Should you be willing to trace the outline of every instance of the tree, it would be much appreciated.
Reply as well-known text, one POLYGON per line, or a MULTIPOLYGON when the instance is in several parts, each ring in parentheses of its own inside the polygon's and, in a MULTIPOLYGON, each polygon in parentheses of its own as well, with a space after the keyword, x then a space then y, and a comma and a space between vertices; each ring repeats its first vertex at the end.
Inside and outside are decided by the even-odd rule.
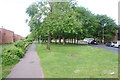
POLYGON ((104 41, 104 38, 108 38, 108 39, 113 37, 114 36, 116 32, 118 27, 117 26, 114 20, 109 17, 106 15, 96 15, 97 20, 98 24, 98 28, 96 29, 98 37, 99 38, 102 40, 103 39, 104 41))
POLYGON ((82 31, 78 30, 78 33, 77 38, 80 39, 84 39, 86 37, 96 37, 96 36, 95 32, 96 34, 96 29, 98 25, 95 15, 91 13, 92 12, 83 7, 71 7, 75 10, 74 11, 78 13, 77 17, 79 20, 79 22, 81 22, 83 26, 81 30, 82 31))
POLYGON ((38 2, 34 3, 27 8, 26 12, 29 16, 30 17, 28 21, 28 25, 29 25, 33 36, 39 41, 40 35, 42 38, 42 40, 46 40, 47 38, 47 49, 50 50, 50 47, 51 39, 59 39, 59 43, 61 43, 61 39, 63 39, 63 45, 65 45, 66 41, 66 39, 72 39, 72 42, 76 43, 76 40, 83 39, 86 37, 101 38, 102 34, 100 30, 100 29, 103 30, 103 25, 104 27, 104 35, 105 37, 109 37, 113 35, 116 30, 116 25, 113 20, 108 17, 100 15, 95 15, 93 14, 88 10, 82 7, 77 7, 75 3, 72 3, 72 0, 69 2, 63 2, 65 3, 59 2, 38 2), (96 32, 97 31, 99 32, 96 32))
POLYGON ((27 7, 27 11, 26 11, 29 15, 31 17, 29 23, 30 28, 31 26, 31 31, 38 32, 39 35, 39 31, 41 35, 43 35, 47 34, 48 40, 47 49, 50 50, 50 47, 51 37, 53 37, 56 32, 58 37, 62 37, 64 41, 63 45, 64 43, 65 45, 65 38, 66 34, 71 33, 76 33, 76 31, 74 30, 82 28, 81 27, 81 23, 79 23, 75 15, 76 15, 76 14, 70 6, 70 3, 69 2, 63 3, 59 2, 55 3, 45 2, 37 2, 39 3, 35 3, 28 8, 27 7), (33 9, 36 9, 34 10, 33 11, 32 13, 32 8, 33 9), (41 17, 44 16, 44 18, 41 17))

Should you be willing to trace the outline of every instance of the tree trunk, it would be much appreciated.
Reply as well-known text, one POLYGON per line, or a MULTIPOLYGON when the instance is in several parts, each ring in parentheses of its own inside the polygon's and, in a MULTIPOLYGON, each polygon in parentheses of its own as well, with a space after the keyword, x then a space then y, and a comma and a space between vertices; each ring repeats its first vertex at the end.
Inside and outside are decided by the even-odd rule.
POLYGON ((57 39, 53 39, 55 40, 55 43, 57 43, 57 39))
POLYGON ((76 39, 74 39, 74 45, 76 43, 76 39))
POLYGON ((61 44, 61 37, 59 37, 59 44, 61 44))
POLYGON ((63 45, 65 45, 65 39, 63 35, 63 45))
POLYGON ((72 42, 73 44, 73 40, 72 38, 72 42))
POLYGON ((38 39, 38 43, 40 43, 39 37, 38 39))
POLYGON ((69 38, 68 41, 67 43, 69 43, 69 38))
POLYGON ((78 43, 78 38, 77 40, 77 45, 78 43))
POLYGON ((51 35, 52 34, 48 33, 48 38, 47 45, 47 49, 50 50, 50 45, 51 39, 51 35))

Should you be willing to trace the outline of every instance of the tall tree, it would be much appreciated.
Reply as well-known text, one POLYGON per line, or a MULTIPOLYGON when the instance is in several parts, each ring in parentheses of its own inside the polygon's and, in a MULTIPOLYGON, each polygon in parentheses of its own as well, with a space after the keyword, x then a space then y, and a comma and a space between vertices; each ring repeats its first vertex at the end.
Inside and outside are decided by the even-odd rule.
POLYGON ((98 26, 97 31, 96 29, 98 37, 102 40, 102 39, 107 38, 108 38, 108 39, 113 37, 115 35, 118 28, 114 20, 109 17, 106 15, 96 15, 97 21, 99 25, 98 26))
POLYGON ((83 7, 71 7, 75 10, 74 11, 78 13, 77 17, 79 20, 79 22, 81 22, 83 26, 80 32, 78 29, 78 34, 79 32, 78 37, 79 38, 81 38, 82 39, 86 37, 97 37, 95 36, 96 30, 96 29, 98 25, 95 15, 91 13, 92 12, 83 7), (79 37, 79 35, 80 35, 80 36, 79 37))
POLYGON ((27 7, 27 11, 26 11, 29 15, 31 17, 29 23, 30 28, 31 26, 31 31, 33 30, 37 32, 39 32, 36 30, 39 30, 42 35, 47 34, 48 40, 47 49, 50 50, 50 44, 51 38, 55 33, 59 34, 56 36, 61 36, 64 40, 65 42, 65 37, 66 35, 64 34, 71 33, 76 33, 76 31, 75 30, 79 28, 80 30, 81 26, 81 23, 79 23, 75 15, 76 15, 76 14, 70 6, 70 3, 68 2, 63 2, 65 3, 59 2, 54 3, 46 2, 37 2, 39 3, 35 3, 28 8, 27 7), (33 11, 32 13, 32 8, 33 9, 36 9, 34 10, 33 11), (45 18, 42 18, 43 17, 45 18))

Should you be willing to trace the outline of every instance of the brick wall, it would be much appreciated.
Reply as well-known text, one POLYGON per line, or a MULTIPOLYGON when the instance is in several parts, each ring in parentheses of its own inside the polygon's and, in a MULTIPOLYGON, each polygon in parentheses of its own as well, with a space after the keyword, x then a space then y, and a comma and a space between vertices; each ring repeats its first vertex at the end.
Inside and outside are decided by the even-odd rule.
POLYGON ((0 37, 0 42, 5 43, 10 43, 14 42, 14 32, 12 31, 0 28, 0 34, 1 32, 0 37))
POLYGON ((22 39, 23 39, 23 37, 19 35, 15 34, 14 35, 14 41, 16 41, 22 39))
POLYGON ((21 39, 23 39, 23 37, 19 35, 15 34, 14 33, 14 32, 6 29, 0 28, 0 42, 2 42, 4 44, 11 43, 21 39), (16 35, 16 36, 15 37, 15 35, 16 35))

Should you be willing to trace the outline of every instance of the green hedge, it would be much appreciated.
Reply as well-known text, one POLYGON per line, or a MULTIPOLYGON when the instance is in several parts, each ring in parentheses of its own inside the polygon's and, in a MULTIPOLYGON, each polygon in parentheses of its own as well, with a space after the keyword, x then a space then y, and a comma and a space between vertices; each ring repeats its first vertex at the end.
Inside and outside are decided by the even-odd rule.
POLYGON ((13 49, 5 49, 3 50, 2 61, 2 65, 10 65, 18 62, 21 56, 22 57, 23 56, 23 52, 17 48, 13 49))
POLYGON ((17 41, 14 43, 15 48, 4 49, 3 51, 2 58, 2 64, 3 66, 15 64, 15 63, 19 62, 20 58, 24 58, 23 57, 28 48, 29 44, 32 44, 32 40, 28 39, 25 39, 17 41))

